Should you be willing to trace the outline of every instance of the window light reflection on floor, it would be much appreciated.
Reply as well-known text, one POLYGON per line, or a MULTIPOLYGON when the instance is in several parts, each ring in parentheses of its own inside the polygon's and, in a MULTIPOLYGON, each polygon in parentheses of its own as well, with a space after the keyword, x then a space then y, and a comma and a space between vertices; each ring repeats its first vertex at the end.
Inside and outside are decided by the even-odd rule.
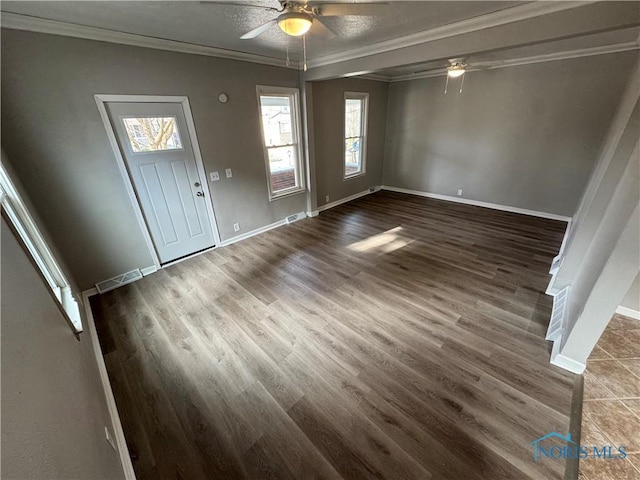
POLYGON ((372 250, 376 250, 376 253, 388 253, 403 247, 412 242, 414 239, 403 237, 401 234, 404 228, 399 226, 394 228, 367 238, 347 246, 347 248, 354 251, 361 252, 367 252, 372 250))

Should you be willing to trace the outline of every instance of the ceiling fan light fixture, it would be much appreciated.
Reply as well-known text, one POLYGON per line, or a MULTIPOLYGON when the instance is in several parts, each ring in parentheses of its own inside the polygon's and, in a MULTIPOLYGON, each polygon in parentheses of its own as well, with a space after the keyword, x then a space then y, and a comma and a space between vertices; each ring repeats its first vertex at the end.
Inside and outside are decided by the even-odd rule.
POLYGON ((308 14, 304 12, 287 12, 280 15, 277 20, 278 25, 283 32, 291 36, 300 36, 305 34, 310 28, 312 24, 312 17, 308 14))
POLYGON ((451 78, 456 78, 461 76, 465 73, 466 69, 466 65, 461 63, 456 63, 447 68, 447 75, 451 78))

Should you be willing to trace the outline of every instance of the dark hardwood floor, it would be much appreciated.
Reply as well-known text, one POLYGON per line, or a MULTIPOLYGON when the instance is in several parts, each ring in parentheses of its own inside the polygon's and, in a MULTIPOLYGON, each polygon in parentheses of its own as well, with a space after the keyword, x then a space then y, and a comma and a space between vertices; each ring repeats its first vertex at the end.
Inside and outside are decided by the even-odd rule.
POLYGON ((544 294, 551 260, 560 247, 565 223, 389 192, 379 192, 298 222, 176 264, 125 287, 91 299, 101 344, 138 479, 310 479, 315 478, 376 479, 562 479, 565 461, 541 460, 534 464, 531 441, 551 431, 568 432, 573 376, 549 364, 550 345, 544 339, 553 300, 544 294))

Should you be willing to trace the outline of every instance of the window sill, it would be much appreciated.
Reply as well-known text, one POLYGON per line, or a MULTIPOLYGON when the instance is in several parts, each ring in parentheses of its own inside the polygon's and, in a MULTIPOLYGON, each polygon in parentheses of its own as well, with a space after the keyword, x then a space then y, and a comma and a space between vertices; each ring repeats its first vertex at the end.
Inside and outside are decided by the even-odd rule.
POLYGON ((269 196, 269 200, 270 202, 282 199, 283 198, 293 196, 302 193, 306 192, 306 188, 302 187, 301 188, 297 188, 294 190, 284 191, 280 193, 274 194, 270 194, 269 196))
POLYGON ((343 181, 347 181, 356 178, 361 177, 366 175, 366 172, 364 171, 358 173, 343 177, 343 181))

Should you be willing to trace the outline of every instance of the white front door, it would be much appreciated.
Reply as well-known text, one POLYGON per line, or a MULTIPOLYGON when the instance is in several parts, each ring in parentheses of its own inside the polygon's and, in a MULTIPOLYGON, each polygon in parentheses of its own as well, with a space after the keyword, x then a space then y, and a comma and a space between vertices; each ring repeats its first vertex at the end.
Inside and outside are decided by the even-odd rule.
POLYGON ((165 263, 214 246, 214 238, 206 204, 207 200, 202 186, 204 179, 200 177, 181 103, 133 103, 107 102, 106 108, 150 233, 161 263, 165 263))

